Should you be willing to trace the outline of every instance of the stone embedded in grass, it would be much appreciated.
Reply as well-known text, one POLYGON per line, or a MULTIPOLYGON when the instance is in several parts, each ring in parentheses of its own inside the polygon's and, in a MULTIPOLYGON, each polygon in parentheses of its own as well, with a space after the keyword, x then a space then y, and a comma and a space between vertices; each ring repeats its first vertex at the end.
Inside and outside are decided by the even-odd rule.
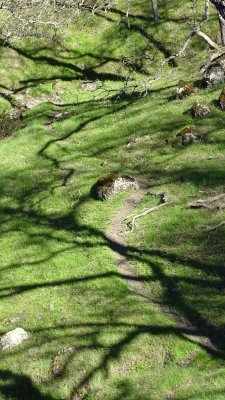
POLYGON ((219 97, 219 103, 222 110, 225 110, 225 89, 224 87, 219 97))
POLYGON ((198 141, 199 140, 200 140, 198 136, 196 136, 191 133, 185 133, 184 135, 183 133, 182 140, 182 145, 186 146, 187 145, 191 144, 198 141))
POLYGON ((203 82, 204 86, 209 87, 214 87, 220 85, 220 84, 225 82, 225 59, 224 59, 213 62, 212 62, 206 70, 203 76, 203 82))
POLYGON ((180 80, 177 85, 177 99, 182 99, 193 94, 195 90, 193 85, 192 84, 187 82, 183 80, 180 80))
POLYGON ((203 118, 205 117, 211 112, 209 107, 200 103, 197 99, 193 104, 192 107, 192 108, 194 112, 195 117, 199 118, 203 118))
POLYGON ((21 344, 23 341, 28 339, 30 335, 29 334, 29 333, 22 328, 20 328, 18 327, 13 330, 8 332, 1 338, 0 343, 1 346, 3 350, 7 350, 15 347, 21 344))
POLYGON ((99 88, 100 86, 99 82, 94 81, 92 82, 86 82, 81 84, 80 87, 85 90, 89 91, 93 91, 99 88))
POLYGON ((100 178, 92 187, 91 190, 91 194, 95 199, 102 200, 107 200, 111 198, 120 192, 132 189, 136 190, 140 187, 139 186, 136 180, 133 178, 129 176, 116 174, 114 173, 109 173, 100 178))
POLYGON ((172 147, 177 147, 182 144, 183 145, 188 145, 197 141, 200 140, 200 136, 198 135, 193 134, 196 133, 197 129, 197 127, 193 125, 188 125, 180 129, 180 130, 176 135, 177 140, 176 138, 172 143, 172 147))

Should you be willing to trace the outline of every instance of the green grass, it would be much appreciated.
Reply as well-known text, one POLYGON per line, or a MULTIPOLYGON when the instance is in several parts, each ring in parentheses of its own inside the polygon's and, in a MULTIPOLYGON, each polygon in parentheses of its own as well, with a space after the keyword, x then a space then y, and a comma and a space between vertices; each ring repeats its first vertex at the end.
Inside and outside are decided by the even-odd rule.
MULTIPOLYGON (((221 90, 198 90, 193 96, 182 101, 175 100, 176 84, 180 78, 196 81, 200 79, 199 66, 209 56, 201 41, 195 41, 184 60, 178 60, 177 68, 165 67, 160 78, 151 84, 147 97, 131 94, 118 98, 117 94, 123 84, 119 79, 130 74, 137 82, 155 72, 155 62, 160 63, 164 56, 150 36, 162 42, 172 53, 190 30, 187 24, 184 30, 178 22, 184 7, 183 2, 177 0, 177 11, 168 3, 162 11, 163 19, 159 27, 150 19, 144 21, 136 15, 148 17, 139 1, 130 12, 130 24, 134 25, 129 31, 123 14, 113 11, 106 18, 98 17, 79 32, 81 26, 69 28, 55 47, 49 41, 44 49, 41 41, 33 44, 28 40, 14 46, 17 51, 5 47, 6 61, 0 63, 4 78, 2 85, 12 88, 29 87, 30 95, 53 94, 52 82, 57 78, 61 80, 61 105, 48 101, 27 112, 20 129, 0 143, 1 175, 0 220, 1 248, 0 335, 20 325, 32 334, 29 340, 16 349, 1 353, 0 400, 38 399, 47 400, 78 399, 101 400, 224 399, 224 227, 210 234, 205 233, 203 226, 216 224, 224 219, 224 211, 192 210, 187 204, 195 198, 207 197, 202 191, 224 191, 224 159, 207 159, 224 155, 224 115, 215 102, 221 90), (130 244, 129 259, 135 266, 139 279, 154 301, 149 305, 143 298, 132 293, 118 271, 105 234, 110 221, 124 203, 126 193, 106 202, 95 202, 89 195, 90 187, 101 175, 111 171, 145 177, 159 191, 167 191, 172 204, 140 220, 133 234, 125 235, 130 244), (188 124, 196 125, 198 132, 206 137, 205 141, 186 147, 172 145, 178 131, 188 124), (196 98, 211 106, 212 113, 207 119, 194 120, 190 112, 192 103, 196 98), (189 320, 197 329, 192 335, 178 326, 172 316, 161 311, 164 306, 189 320), (104 85, 95 92, 85 92, 79 85, 92 77, 104 85), (68 111, 62 121, 53 122, 51 130, 46 124, 53 111, 68 111), (149 57, 154 54, 154 60, 143 58, 140 69, 129 72, 139 60, 137 50, 149 57), (198 342, 197 337, 202 330, 208 334, 215 348, 209 348, 207 341, 198 342), (125 142, 136 136, 142 139, 129 151, 125 142), (76 67, 83 63, 89 67, 87 78, 76 67), (174 28, 182 32, 178 43, 174 44, 174 28), (58 362, 61 370, 60 377, 51 373, 58 362), (181 288, 180 296, 173 293, 176 286, 181 288), (12 54, 16 67, 9 69, 7 65, 12 65, 12 54), (140 28, 150 35, 147 41, 140 28), (130 61, 121 64, 120 57, 130 61)), ((135 211, 157 204, 157 200, 147 195, 135 211)), ((5 100, 1 100, 2 112, 10 106, 5 100)), ((212 17, 211 26, 216 33, 215 21, 212 17)))

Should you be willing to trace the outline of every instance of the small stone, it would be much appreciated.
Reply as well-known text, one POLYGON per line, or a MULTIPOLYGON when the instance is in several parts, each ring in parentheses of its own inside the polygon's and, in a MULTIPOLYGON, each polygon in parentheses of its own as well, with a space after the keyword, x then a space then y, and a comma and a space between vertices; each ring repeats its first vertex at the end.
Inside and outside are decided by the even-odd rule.
POLYGON ((94 81, 92 82, 86 82, 81 84, 80 87, 85 90, 89 91, 93 91, 99 88, 99 86, 98 82, 94 81))
POLYGON ((11 331, 10 331, 3 336, 0 341, 0 344, 3 350, 7 350, 15 347, 21 344, 23 341, 28 339, 30 335, 29 334, 29 333, 22 328, 19 328, 19 327, 15 329, 11 331))
POLYGON ((219 103, 222 110, 225 110, 225 89, 224 87, 219 97, 219 103))
POLYGON ((91 195, 96 199, 103 200, 107 200, 120 192, 132 189, 136 190, 140 187, 139 186, 136 180, 133 178, 129 176, 116 174, 117 173, 109 173, 100 178, 92 187, 91 190, 91 195))
POLYGON ((22 312, 19 313, 11 317, 8 317, 5 321, 8 323, 14 323, 19 321, 23 318, 22 313, 22 312))
POLYGON ((181 80, 178 82, 177 89, 177 99, 182 99, 193 94, 195 90, 193 85, 192 84, 187 82, 183 80, 181 80))
POLYGON ((198 141, 199 139, 198 137, 190 133, 185 133, 182 137, 182 144, 184 145, 188 145, 198 141))
POLYGON ((196 100, 193 104, 192 106, 194 113, 195 117, 199 118, 203 118, 205 117, 211 112, 209 107, 200 103, 200 102, 196 100))
POLYGON ((137 143, 138 139, 136 138, 134 138, 132 139, 128 141, 127 140, 126 146, 129 150, 130 149, 134 148, 136 143, 137 143))

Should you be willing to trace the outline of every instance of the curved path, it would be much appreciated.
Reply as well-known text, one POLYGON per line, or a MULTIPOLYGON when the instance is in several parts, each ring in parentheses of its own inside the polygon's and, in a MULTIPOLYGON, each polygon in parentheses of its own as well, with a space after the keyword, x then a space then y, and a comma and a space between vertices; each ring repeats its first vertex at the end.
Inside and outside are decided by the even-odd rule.
POLYGON ((178 328, 180 328, 181 333, 187 338, 193 342, 197 342, 207 351, 214 354, 217 353, 217 349, 210 339, 209 335, 205 331, 191 324, 189 320, 170 309, 165 305, 157 303, 139 279, 134 267, 129 260, 129 253, 130 249, 124 237, 124 235, 126 228, 122 223, 127 216, 131 214, 136 207, 142 200, 147 191, 146 189, 140 189, 140 190, 128 196, 125 200, 124 204, 112 221, 106 233, 106 238, 108 241, 108 246, 112 249, 119 272, 121 277, 126 280, 128 286, 136 295, 140 296, 153 307, 157 308, 157 311, 167 315, 178 328))

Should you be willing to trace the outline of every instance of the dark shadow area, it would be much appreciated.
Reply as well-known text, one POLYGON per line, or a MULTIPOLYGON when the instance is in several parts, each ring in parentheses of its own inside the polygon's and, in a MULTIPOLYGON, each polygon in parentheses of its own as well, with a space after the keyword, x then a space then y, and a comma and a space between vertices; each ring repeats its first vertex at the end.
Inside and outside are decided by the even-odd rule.
POLYGON ((47 395, 43 395, 35 386, 32 381, 28 376, 17 374, 15 374, 10 371, 0 370, 0 377, 1 381, 7 383, 0 383, 0 392, 5 399, 22 400, 22 399, 42 400, 53 400, 53 397, 47 395))
POLYGON ((219 100, 215 99, 211 101, 210 104, 217 108, 217 109, 221 110, 221 109, 220 105, 219 100))

